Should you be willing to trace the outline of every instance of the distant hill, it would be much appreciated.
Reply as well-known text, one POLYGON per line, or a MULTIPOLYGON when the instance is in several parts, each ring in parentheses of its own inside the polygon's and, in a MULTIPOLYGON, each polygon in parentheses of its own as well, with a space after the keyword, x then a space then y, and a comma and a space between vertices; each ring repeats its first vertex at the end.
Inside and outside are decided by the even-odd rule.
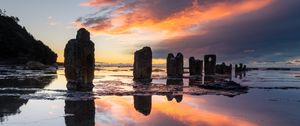
POLYGON ((0 64, 24 64, 29 61, 38 61, 44 64, 50 65, 56 63, 57 56, 58 55, 54 52, 40 40, 36 40, 26 29, 18 24, 19 19, 17 17, 9 16, 6 15, 2 13, 0 13, 0 64))

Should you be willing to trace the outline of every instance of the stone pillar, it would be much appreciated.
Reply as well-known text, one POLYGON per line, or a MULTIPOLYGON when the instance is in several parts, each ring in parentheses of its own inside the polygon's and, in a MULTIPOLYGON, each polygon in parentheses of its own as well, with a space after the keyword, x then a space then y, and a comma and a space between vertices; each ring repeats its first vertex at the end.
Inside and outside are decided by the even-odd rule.
POLYGON ((86 29, 82 28, 78 30, 77 34, 76 39, 71 39, 67 44, 64 51, 64 57, 65 75, 68 82, 67 85, 68 90, 87 91, 91 91, 93 87, 94 71, 95 67, 94 48, 94 44, 90 39, 90 34, 86 29))
POLYGON ((181 53, 177 53, 176 57, 174 57, 174 55, 170 53, 169 55, 168 53, 167 62, 167 73, 168 77, 183 77, 184 68, 183 67, 183 55, 181 53))
POLYGON ((144 47, 143 49, 139 50, 134 53, 134 68, 133 73, 134 77, 134 81, 145 82, 150 82, 152 81, 151 77, 152 71, 152 52, 150 47, 144 47))
POLYGON ((216 55, 205 55, 204 58, 204 63, 205 75, 214 75, 216 71, 216 55))
POLYGON ((202 60, 198 60, 193 57, 190 57, 189 62, 189 69, 190 75, 202 75, 203 67, 203 61, 202 60))
POLYGON ((224 62, 221 64, 216 65, 216 73, 221 74, 226 74, 231 75, 232 71, 232 65, 231 64, 227 66, 224 62))
POLYGON ((196 75, 195 61, 195 58, 194 57, 190 57, 189 60, 189 71, 190 75, 196 75))

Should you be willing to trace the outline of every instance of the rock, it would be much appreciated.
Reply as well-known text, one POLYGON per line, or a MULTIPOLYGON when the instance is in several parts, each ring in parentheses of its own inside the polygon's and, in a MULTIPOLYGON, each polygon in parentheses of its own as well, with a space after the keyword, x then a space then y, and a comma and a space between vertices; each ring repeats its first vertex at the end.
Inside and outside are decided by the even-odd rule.
POLYGON ((139 50, 134 53, 134 68, 133 73, 134 79, 133 79, 134 81, 143 82, 147 83, 152 81, 151 77, 152 73, 152 52, 150 47, 144 47, 143 49, 139 50))
POLYGON ((76 39, 71 39, 67 44, 65 48, 64 54, 65 60, 64 59, 65 72, 66 78, 68 82, 67 86, 68 90, 87 91, 91 91, 93 87, 94 72, 95 66, 94 48, 94 44, 90 39, 90 34, 86 29, 82 28, 78 30, 77 34, 76 39))
POLYGON ((216 55, 205 55, 204 58, 204 63, 205 75, 215 75, 216 71, 216 55))
POLYGON ((169 55, 168 53, 167 62, 167 73, 168 77, 179 77, 179 78, 183 77, 184 68, 183 67, 183 55, 181 53, 177 53, 176 57, 174 57, 174 56, 171 52, 169 55))
POLYGON ((26 69, 35 70, 42 70, 46 68, 47 68, 47 66, 39 62, 35 61, 30 61, 26 63, 26 69))
POLYGON ((235 71, 236 73, 245 72, 247 71, 247 66, 241 63, 238 65, 236 63, 235 67, 235 71))
POLYGON ((0 15, 0 44, 1 42, 0 51, 0 64, 5 65, 26 65, 27 62, 32 61, 36 61, 46 65, 51 65, 55 63, 57 58, 57 54, 54 52, 46 45, 41 41, 35 39, 25 28, 25 27, 20 26, 11 16, 8 16, 0 15))
POLYGON ((216 73, 221 74, 226 74, 231 75, 232 71, 232 65, 231 64, 227 66, 225 63, 220 64, 216 65, 216 73))
POLYGON ((190 75, 202 75, 203 67, 203 61, 202 60, 198 60, 193 57, 190 57, 189 62, 189 69, 190 75))

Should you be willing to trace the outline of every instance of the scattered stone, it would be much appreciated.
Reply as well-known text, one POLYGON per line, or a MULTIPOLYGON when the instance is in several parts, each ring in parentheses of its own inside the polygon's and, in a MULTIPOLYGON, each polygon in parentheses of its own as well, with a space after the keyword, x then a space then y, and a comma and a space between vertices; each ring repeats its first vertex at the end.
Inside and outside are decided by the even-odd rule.
POLYGON ((184 68, 183 67, 183 55, 181 53, 177 53, 176 57, 174 57, 174 56, 171 52, 169 55, 168 53, 167 62, 167 73, 168 77, 175 77, 175 78, 179 77, 179 78, 183 77, 184 68))
POLYGON ((204 63, 205 75, 215 75, 216 71, 216 55, 205 55, 204 58, 204 63))
POLYGON ((189 60, 189 71, 190 75, 202 75, 203 67, 203 61, 202 60, 198 60, 193 57, 190 57, 189 60))
POLYGON ((86 29, 82 28, 78 30, 77 34, 76 39, 72 39, 67 43, 64 54, 65 60, 64 59, 65 72, 66 78, 68 82, 67 86, 68 90, 87 91, 91 91, 93 87, 94 71, 95 67, 94 48, 94 44, 90 39, 90 34, 86 29))
POLYGON ((144 48, 135 52, 134 57, 134 69, 133 71, 134 79, 132 80, 140 82, 146 82, 144 83, 150 82, 152 81, 151 77, 152 73, 152 52, 150 47, 144 47, 144 48))

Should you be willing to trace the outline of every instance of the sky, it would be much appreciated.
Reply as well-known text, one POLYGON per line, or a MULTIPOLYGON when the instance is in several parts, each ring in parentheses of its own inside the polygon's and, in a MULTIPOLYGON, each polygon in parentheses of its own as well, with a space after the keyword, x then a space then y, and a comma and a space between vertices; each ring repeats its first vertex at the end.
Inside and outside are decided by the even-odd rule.
POLYGON ((63 61, 63 51, 66 44, 70 39, 75 38, 77 30, 82 27, 88 29, 91 33, 91 40, 95 43, 96 53, 96 61, 108 63, 133 63, 133 52, 145 46, 151 46, 153 53, 153 60, 154 64, 165 63, 165 59, 168 53, 173 53, 182 52, 186 61, 191 56, 202 59, 205 54, 217 54, 217 62, 224 62, 233 64, 242 62, 252 66, 300 66, 300 0, 62 0, 1 0, 0 4, 0 8, 6 10, 7 14, 19 17, 21 25, 25 26, 28 31, 59 54, 58 61, 63 61))

